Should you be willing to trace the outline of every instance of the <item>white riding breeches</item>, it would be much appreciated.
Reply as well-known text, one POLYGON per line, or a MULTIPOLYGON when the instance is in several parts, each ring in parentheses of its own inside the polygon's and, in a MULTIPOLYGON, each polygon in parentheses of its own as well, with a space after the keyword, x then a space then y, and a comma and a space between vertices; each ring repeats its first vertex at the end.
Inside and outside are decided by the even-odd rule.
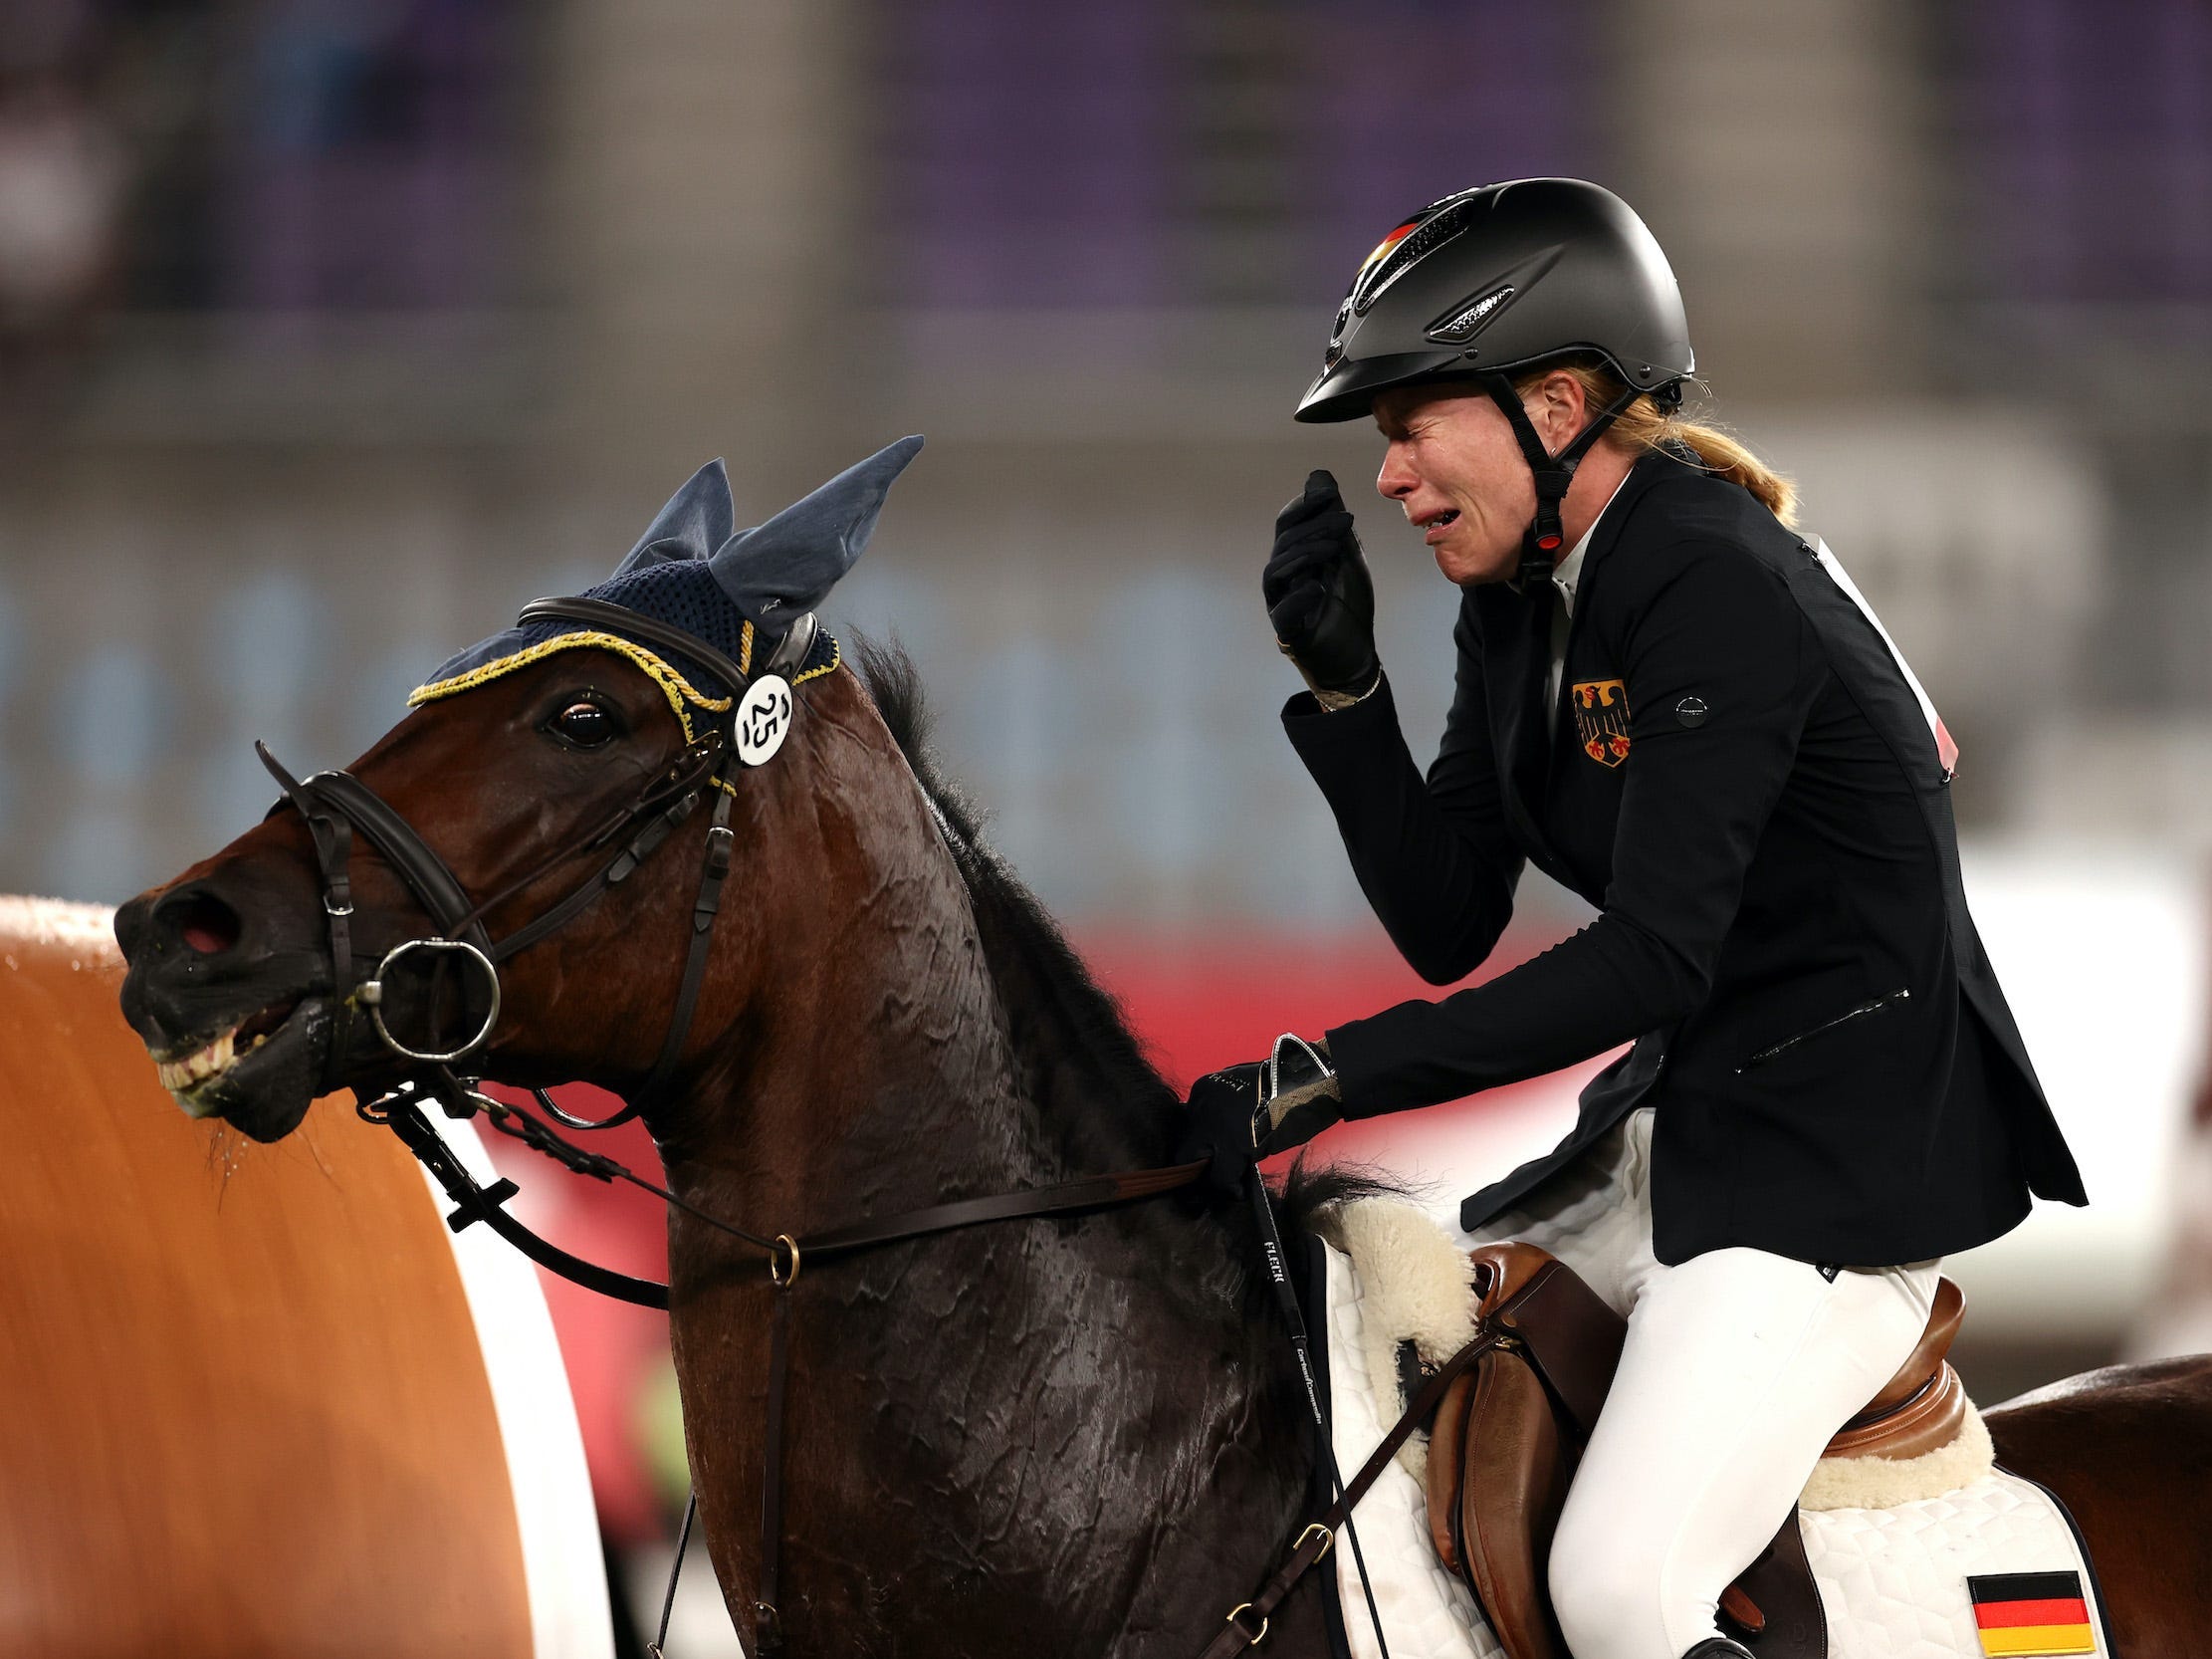
POLYGON ((1714 1635, 1718 1595, 1767 1545, 1790 1513, 1830 1437, 1889 1380, 1925 1329, 1938 1280, 1937 1262, 1827 1274, 1814 1266, 1747 1248, 1720 1249, 1669 1268, 1652 1254, 1650 1181, 1653 1107, 1637 1110, 1529 1202, 1490 1221, 1470 1242, 1520 1239, 1564 1261, 1630 1322, 1619 1372, 1568 1495, 1548 1566, 1552 1599, 1574 1659, 1675 1659, 1714 1635))

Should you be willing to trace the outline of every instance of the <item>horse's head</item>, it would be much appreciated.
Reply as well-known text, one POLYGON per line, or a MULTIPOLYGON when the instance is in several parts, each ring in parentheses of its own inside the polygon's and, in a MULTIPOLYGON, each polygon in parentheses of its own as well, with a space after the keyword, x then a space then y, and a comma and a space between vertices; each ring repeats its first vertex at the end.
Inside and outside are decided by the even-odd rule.
POLYGON ((723 1029, 746 1004, 748 944, 800 924, 807 894, 837 876, 838 836, 824 833, 823 787, 897 753, 810 612, 862 550, 890 484, 921 445, 910 438, 863 462, 755 530, 737 530, 722 464, 704 467, 668 504, 609 581, 577 600, 541 601, 514 627, 453 658, 413 695, 411 712, 347 772, 295 781, 270 761, 286 797, 263 823, 208 859, 121 907, 114 926, 129 967, 122 1005, 182 1107, 268 1141, 290 1132, 319 1092, 388 1083, 436 1057, 518 1083, 586 1078, 624 1090, 667 1080, 674 1031, 723 1029), (811 862, 782 853, 793 841, 815 850, 811 862))

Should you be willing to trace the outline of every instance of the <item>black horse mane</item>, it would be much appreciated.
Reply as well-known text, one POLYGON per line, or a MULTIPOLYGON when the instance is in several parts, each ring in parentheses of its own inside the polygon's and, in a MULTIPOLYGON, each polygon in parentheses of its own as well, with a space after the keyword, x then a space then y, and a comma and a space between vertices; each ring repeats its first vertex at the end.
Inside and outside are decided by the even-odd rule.
MULTIPOLYGON (((1026 966, 1027 992, 1057 1014, 1064 1045, 1080 1054, 1095 1088, 1105 1096, 1148 1115, 1156 1129, 1148 1156, 1165 1159, 1181 1109, 1175 1094, 1152 1063, 1117 1002, 1097 981, 1046 908, 983 837, 984 814, 966 792, 946 777, 932 744, 930 718, 918 672, 898 643, 856 639, 851 663, 940 820, 985 932, 987 950, 995 960, 1015 960, 1026 966)), ((1310 1167, 1301 1155, 1283 1188, 1280 1217, 1285 1230, 1308 1227, 1319 1210, 1358 1198, 1401 1193, 1401 1189, 1373 1170, 1333 1164, 1310 1167)), ((1001 976, 1001 991, 1015 994, 1001 976)), ((1076 1057, 1057 1057, 1064 1066, 1076 1057)))
POLYGON ((1175 1102, 1175 1094, 1147 1056, 1114 998, 1100 986, 1048 911, 983 836, 984 814, 966 792, 946 777, 931 742, 931 722, 917 670, 897 642, 857 640, 853 665, 939 818, 986 934, 987 950, 1024 963, 1034 988, 1059 1018, 1070 1046, 1087 1058, 1100 1085, 1123 1100, 1159 1112, 1175 1102))
POLYGON ((1412 1198, 1411 1190, 1380 1169, 1354 1164, 1337 1163, 1311 1164, 1307 1153, 1301 1151, 1288 1173, 1279 1194, 1278 1217, 1284 1229, 1312 1230, 1323 1211, 1358 1200, 1376 1197, 1412 1198))

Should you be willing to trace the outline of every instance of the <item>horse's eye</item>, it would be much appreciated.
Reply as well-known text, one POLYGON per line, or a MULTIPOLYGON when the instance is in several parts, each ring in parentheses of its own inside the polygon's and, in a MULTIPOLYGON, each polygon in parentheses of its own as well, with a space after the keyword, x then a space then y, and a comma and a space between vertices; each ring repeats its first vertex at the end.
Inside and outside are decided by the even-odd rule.
POLYGON ((568 742, 583 748, 595 748, 620 735, 620 725, 613 713, 597 702, 578 700, 568 705, 549 723, 551 728, 568 742))

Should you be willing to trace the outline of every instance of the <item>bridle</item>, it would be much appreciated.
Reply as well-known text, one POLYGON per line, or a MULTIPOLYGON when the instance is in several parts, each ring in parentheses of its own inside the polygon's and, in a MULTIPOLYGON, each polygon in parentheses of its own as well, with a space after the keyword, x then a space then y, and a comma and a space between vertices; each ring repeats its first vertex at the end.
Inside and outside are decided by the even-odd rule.
MULTIPOLYGON (((318 1093, 341 1085, 354 1003, 365 1009, 376 1040, 405 1066, 399 1082, 355 1106, 362 1118, 391 1128, 456 1205, 447 1222, 456 1232, 480 1220, 538 1264, 596 1293, 658 1309, 670 1306, 667 1285, 619 1274, 572 1256, 520 1223, 504 1206, 519 1190, 511 1180, 480 1186, 422 1111, 429 1100, 456 1119, 482 1113, 494 1128, 594 1179, 630 1182, 766 1256, 773 1288, 759 1565, 752 1650, 758 1659, 776 1659, 785 1652, 779 1612, 780 1485, 792 1288, 806 1266, 986 1222, 1088 1213, 1150 1199, 1194 1184, 1211 1168, 1211 1158, 969 1199, 806 1233, 762 1234, 705 1211, 610 1159, 577 1146, 525 1108, 491 1098, 455 1068, 488 1043, 501 1015, 500 965, 558 931, 647 860, 709 799, 708 827, 682 978, 660 1053, 644 1082, 614 1114, 596 1120, 569 1115, 541 1087, 530 1090, 547 1115, 568 1129, 611 1128, 660 1103, 673 1080, 695 1014, 735 843, 729 821, 739 776, 774 756, 796 713, 787 673, 804 662, 816 629, 805 615, 756 674, 690 633, 617 605, 577 596, 532 600, 520 621, 574 621, 632 637, 699 664, 732 689, 730 718, 702 731, 625 806, 488 898, 474 903, 448 865, 404 818, 359 780, 339 769, 296 779, 259 742, 256 751, 292 805, 306 819, 322 878, 332 964, 332 1033, 318 1093), (437 926, 437 933, 393 945, 366 978, 354 978, 350 860, 355 835, 375 849, 437 926), (387 1023, 388 982, 419 954, 434 976, 449 961, 475 977, 485 1012, 463 1042, 413 1045, 387 1023), (603 854, 592 873, 532 920, 495 942, 485 917, 564 864, 592 851, 603 854)), ((1432 1380, 1350 1483, 1329 1479, 1337 1500, 1299 1535, 1283 1564, 1254 1597, 1231 1611, 1202 1659, 1228 1659, 1263 1639, 1272 1610, 1326 1550, 1400 1444, 1434 1412, 1446 1384, 1473 1356, 1471 1349, 1432 1380)), ((1254 1168, 1248 1178, 1266 1242, 1270 1277, 1305 1368, 1303 1322, 1287 1278, 1264 1183, 1254 1168)), ((671 1603, 684 1546, 680 1540, 667 1591, 671 1603)), ((664 1602, 660 1637, 648 1650, 659 1659, 669 1613, 664 1602)), ((684 1517, 685 1541, 696 1510, 696 1494, 684 1517)))
POLYGON ((500 965, 566 926, 607 890, 625 880, 697 810, 703 796, 712 801, 682 979, 661 1050, 643 1083, 616 1113, 597 1121, 571 1116, 543 1095, 540 1102, 560 1124, 579 1129, 613 1127, 659 1102, 674 1077, 696 1009, 735 843, 729 821, 736 778, 762 746, 742 741, 743 722, 771 714, 787 731, 792 708, 785 670, 804 658, 815 632, 811 615, 801 620, 757 675, 685 631, 615 604, 578 597, 535 599, 521 611, 520 622, 572 621, 624 632, 694 661, 731 687, 732 719, 702 731, 626 805, 486 899, 473 903, 447 864, 406 820, 359 780, 339 769, 297 780, 258 742, 257 754, 308 824, 323 881, 323 903, 329 922, 333 1018, 323 1085, 332 1088, 344 1067, 356 1000, 385 1051, 412 1066, 452 1067, 486 1045, 497 1023, 501 1002, 500 965), (472 1035, 447 1047, 414 1046, 393 1032, 386 1020, 387 982, 417 956, 429 957, 432 973, 449 961, 476 979, 485 1013, 472 1035), (354 981, 349 853, 356 833, 380 854, 437 926, 437 934, 403 941, 386 952, 368 978, 354 981), (604 850, 596 870, 551 907, 495 944, 484 925, 486 915, 579 855, 604 850))

